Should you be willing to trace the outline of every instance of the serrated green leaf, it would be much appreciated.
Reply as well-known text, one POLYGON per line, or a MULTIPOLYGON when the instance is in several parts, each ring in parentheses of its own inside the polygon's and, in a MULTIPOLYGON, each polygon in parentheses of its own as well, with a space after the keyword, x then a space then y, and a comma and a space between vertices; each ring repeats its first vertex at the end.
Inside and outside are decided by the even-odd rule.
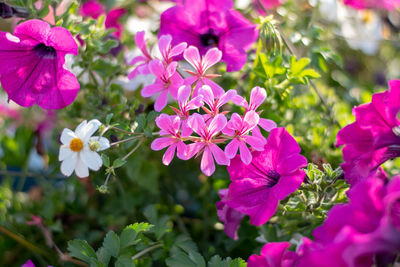
POLYGON ((120 236, 120 244, 121 248, 124 248, 135 244, 139 241, 136 238, 139 233, 149 231, 153 226, 153 225, 146 223, 136 223, 128 226, 123 230, 120 236))
POLYGON ((321 77, 319 73, 312 69, 306 69, 300 72, 299 77, 315 78, 319 78, 321 77))
POLYGON ((127 161, 120 158, 116 158, 118 159, 114 160, 113 164, 113 168, 115 169, 121 167, 125 164, 126 164, 127 161))
POLYGON ((104 166, 108 168, 109 166, 110 168, 110 161, 109 157, 105 154, 102 154, 101 156, 103 163, 104 166))
POLYGON ((189 253, 189 258, 197 265, 195 266, 202 267, 206 267, 206 264, 204 259, 202 255, 196 252, 192 251, 190 252, 189 253))
POLYGON ((186 253, 180 252, 166 259, 166 262, 167 266, 172 267, 198 267, 196 263, 192 261, 186 253))
POLYGON ((132 260, 130 255, 123 255, 119 257, 115 264, 115 267, 135 267, 135 264, 133 260, 132 260))
POLYGON ((112 113, 111 113, 106 116, 106 120, 105 120, 107 125, 110 124, 112 117, 113 119, 114 114, 112 113))
POLYGON ((76 240, 69 241, 68 244, 68 249, 70 256, 84 261, 88 263, 89 263, 91 258, 97 258, 97 256, 94 250, 85 240, 81 240, 75 239, 76 240))
POLYGON ((120 241, 118 235, 116 235, 113 231, 109 231, 111 232, 108 232, 103 242, 103 246, 111 256, 115 257, 119 257, 118 256, 120 249, 120 241))
POLYGON ((102 247, 98 249, 96 253, 97 257, 98 260, 106 266, 108 266, 108 264, 110 260, 111 256, 109 252, 103 247, 102 247))

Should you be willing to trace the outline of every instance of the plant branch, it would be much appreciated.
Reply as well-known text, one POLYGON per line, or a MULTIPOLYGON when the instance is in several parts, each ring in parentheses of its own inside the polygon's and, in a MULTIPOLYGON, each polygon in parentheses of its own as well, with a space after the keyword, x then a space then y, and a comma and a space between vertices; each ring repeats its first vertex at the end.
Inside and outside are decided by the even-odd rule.
POLYGON ((135 260, 148 253, 158 248, 164 247, 163 246, 163 244, 161 243, 154 245, 145 249, 134 255, 134 256, 130 259, 135 260))

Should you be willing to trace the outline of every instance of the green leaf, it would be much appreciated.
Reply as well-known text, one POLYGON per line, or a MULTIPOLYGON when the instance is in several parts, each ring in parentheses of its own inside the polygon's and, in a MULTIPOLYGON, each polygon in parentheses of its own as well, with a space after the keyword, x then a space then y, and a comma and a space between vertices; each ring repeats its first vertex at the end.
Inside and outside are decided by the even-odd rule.
POLYGON ((111 120, 114 115, 115 114, 111 113, 107 115, 106 118, 106 123, 107 125, 110 124, 111 120))
POLYGON ((98 260, 106 266, 108 266, 108 264, 110 260, 111 256, 109 252, 103 247, 102 247, 98 249, 96 253, 98 260))
POLYGON ((68 244, 68 249, 70 256, 84 261, 88 263, 89 263, 91 258, 97 258, 97 256, 94 250, 85 240, 81 240, 75 239, 76 240, 69 241, 68 244))
POLYGON ((111 231, 109 232, 108 232, 103 242, 103 246, 107 251, 108 253, 114 257, 117 257, 119 253, 120 249, 120 241, 118 236, 112 231, 111 231))
POLYGON ((197 252, 198 250, 196 243, 194 243, 190 237, 191 236, 189 236, 182 234, 177 237, 175 241, 174 246, 178 247, 187 253, 193 252, 191 251, 197 252))
POLYGON ((104 166, 108 168, 109 166, 110 168, 110 160, 108 156, 106 154, 102 154, 101 156, 104 166))
POLYGON ((116 158, 118 159, 114 160, 113 164, 113 168, 115 169, 121 167, 125 164, 126 164, 127 161, 120 158, 116 158))
POLYGON ((303 70, 311 61, 309 58, 302 58, 297 61, 295 56, 292 56, 290 61, 291 63, 290 68, 290 72, 292 76, 297 77, 303 70))
POLYGON ((244 267, 247 265, 245 261, 243 259, 239 258, 233 260, 229 257, 223 260, 219 255, 216 255, 212 257, 208 263, 208 267, 244 267))
POLYGON ((135 244, 138 242, 137 237, 138 233, 149 231, 152 227, 153 229, 153 225, 146 223, 135 223, 126 227, 122 232, 120 236, 120 244, 121 248, 124 248, 135 244))
POLYGON ((115 267, 135 267, 134 261, 132 260, 130 255, 123 255, 120 257, 118 257, 118 259, 115 264, 115 267))
POLYGON ((320 74, 319 73, 312 69, 306 69, 302 71, 299 75, 299 77, 315 78, 319 78, 320 76, 320 74))
POLYGON ((166 259, 166 262, 167 266, 172 267, 199 267, 196 263, 192 261, 186 253, 180 252, 173 255, 173 256, 166 259))

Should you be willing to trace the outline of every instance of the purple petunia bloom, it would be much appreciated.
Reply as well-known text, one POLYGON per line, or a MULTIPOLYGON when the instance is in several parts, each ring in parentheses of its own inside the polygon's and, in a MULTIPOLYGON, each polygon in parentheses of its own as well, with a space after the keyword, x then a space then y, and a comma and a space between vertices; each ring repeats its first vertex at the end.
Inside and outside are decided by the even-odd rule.
POLYGON ((237 232, 240 225, 241 220, 244 218, 245 214, 241 213, 238 211, 227 206, 225 202, 227 200, 228 194, 228 189, 223 189, 219 190, 218 194, 221 200, 216 203, 217 210, 217 214, 219 218, 224 224, 224 231, 226 235, 235 240, 237 240, 238 236, 237 232))
POLYGON ((304 180, 305 172, 299 168, 307 166, 307 162, 306 158, 299 154, 301 149, 293 137, 283 128, 276 128, 271 131, 263 152, 253 152, 253 160, 249 165, 245 165, 238 155, 232 159, 228 169, 232 182, 229 187, 229 194, 226 202, 228 206, 237 210, 250 216, 250 223, 258 226, 266 223, 275 212, 278 206, 279 200, 283 200, 290 194, 297 190, 304 180))
POLYGON ((350 184, 354 184, 367 177, 379 170, 379 166, 389 159, 395 158, 400 156, 400 122, 398 115, 400 108, 400 80, 393 80, 389 82, 390 90, 382 93, 377 93, 373 95, 371 103, 364 104, 354 108, 353 112, 356 118, 355 122, 347 126, 339 131, 337 137, 337 146, 344 145, 343 152, 344 162, 341 166, 344 171, 345 178, 350 184))
POLYGON ((187 1, 182 5, 178 5, 167 10, 161 15, 160 35, 169 34, 173 37, 173 45, 182 42, 186 42, 190 45, 197 47, 203 56, 210 48, 216 47, 222 51, 222 59, 227 65, 227 71, 237 71, 241 69, 246 62, 247 57, 246 52, 257 39, 258 33, 256 26, 252 24, 247 20, 237 11, 232 9, 234 3, 230 0, 200 0, 198 1, 187 1))
POLYGON ((400 7, 400 0, 343 0, 344 4, 356 9, 381 9, 392 10, 397 7, 400 7))
POLYGON ((286 267, 293 266, 296 261, 298 257, 296 253, 291 251, 287 250, 291 244, 288 242, 277 242, 275 243, 267 243, 262 249, 260 255, 251 255, 248 260, 248 264, 247 267, 286 267))
POLYGON ((71 72, 67 70, 64 64, 66 54, 78 55, 78 46, 69 31, 60 27, 55 27, 51 28, 49 24, 43 21, 34 19, 22 23, 17 26, 14 31, 14 35, 4 32, 0 32, 0 81, 2 86, 7 93, 9 98, 18 104, 25 107, 33 106, 35 103, 45 109, 60 109, 65 107, 72 103, 78 93, 80 86, 76 78, 71 72))

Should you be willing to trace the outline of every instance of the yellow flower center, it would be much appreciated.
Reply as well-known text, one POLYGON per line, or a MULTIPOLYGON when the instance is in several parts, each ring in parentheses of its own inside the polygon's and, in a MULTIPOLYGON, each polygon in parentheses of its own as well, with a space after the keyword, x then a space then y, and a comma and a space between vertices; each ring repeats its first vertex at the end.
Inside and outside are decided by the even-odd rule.
POLYGON ((374 16, 373 12, 372 12, 368 10, 367 11, 363 11, 362 16, 362 22, 363 20, 364 24, 368 24, 368 23, 372 22, 373 18, 373 14, 374 16))
POLYGON ((73 139, 72 139, 70 143, 70 149, 75 152, 79 152, 83 147, 83 143, 81 139, 77 137, 73 139))

